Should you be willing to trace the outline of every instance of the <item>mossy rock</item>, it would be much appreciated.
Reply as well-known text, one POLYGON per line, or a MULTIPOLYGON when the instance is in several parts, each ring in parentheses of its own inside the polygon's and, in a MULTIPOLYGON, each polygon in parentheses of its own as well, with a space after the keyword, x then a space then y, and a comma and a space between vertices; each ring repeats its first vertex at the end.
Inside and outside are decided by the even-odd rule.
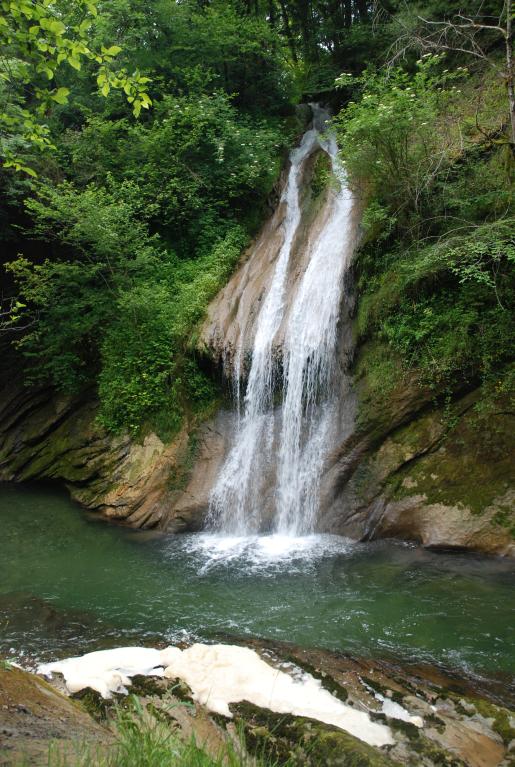
POLYGON ((393 761, 385 754, 341 730, 308 718, 280 714, 243 702, 231 707, 237 727, 242 729, 248 751, 258 758, 266 758, 278 765, 317 767, 323 765, 327 767, 393 767, 399 763, 393 761))
POLYGON ((322 687, 330 692, 335 697, 344 702, 348 699, 348 691, 332 677, 306 661, 300 659, 295 655, 285 657, 288 661, 294 664, 313 677, 320 681, 322 687))
POLYGON ((191 689, 185 682, 178 678, 172 680, 168 687, 168 692, 171 692, 174 697, 182 702, 187 703, 191 703, 193 699, 193 693, 191 689))
POLYGON ((113 699, 105 699, 96 691, 88 687, 70 696, 73 700, 78 701, 88 714, 97 722, 104 723, 112 712, 116 704, 113 699))
POLYGON ((131 685, 129 689, 130 693, 142 697, 154 697, 161 698, 166 694, 168 686, 164 680, 158 677, 154 677, 143 675, 136 675, 131 678, 131 685))
POLYGON ((492 730, 500 736, 505 745, 509 745, 515 738, 515 729, 511 724, 510 719, 514 716, 506 709, 498 706, 483 699, 473 698, 468 698, 467 701, 471 703, 482 717, 493 720, 492 725, 492 730))
POLYGON ((414 495, 423 496, 426 504, 441 504, 466 510, 477 518, 488 512, 492 529, 504 529, 511 537, 515 537, 515 516, 508 490, 513 475, 512 468, 513 453, 510 424, 503 416, 491 416, 489 420, 478 420, 472 410, 467 410, 447 434, 442 426, 444 415, 443 410, 435 410, 405 427, 395 435, 394 440, 399 449, 422 453, 425 445, 431 445, 431 438, 424 433, 436 432, 440 423, 442 435, 436 446, 414 461, 407 461, 389 481, 390 497, 395 501, 414 495))
POLYGON ((331 160, 326 152, 318 152, 315 158, 312 169, 311 184, 310 182, 312 198, 317 198, 335 181, 331 165, 331 160))

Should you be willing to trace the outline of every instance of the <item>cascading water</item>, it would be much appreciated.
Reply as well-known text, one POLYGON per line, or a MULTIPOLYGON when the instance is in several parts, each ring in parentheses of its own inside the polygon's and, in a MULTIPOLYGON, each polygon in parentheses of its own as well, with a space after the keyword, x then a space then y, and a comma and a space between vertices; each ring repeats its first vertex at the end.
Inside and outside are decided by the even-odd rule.
MULTIPOLYGON (((207 526, 211 531, 230 536, 248 536, 267 531, 289 536, 305 535, 313 532, 317 517, 320 480, 336 417, 334 389, 335 357, 344 278, 353 250, 354 229, 351 222, 352 200, 338 156, 334 137, 322 133, 327 114, 314 104, 314 127, 305 133, 299 147, 291 153, 291 166, 281 201, 286 207, 283 238, 270 285, 257 319, 249 374, 235 440, 212 491, 207 526), (312 242, 302 243, 308 255, 307 266, 298 284, 293 302, 287 312, 285 300, 291 257, 301 221, 300 190, 305 160, 314 152, 322 149, 330 157, 335 186, 330 192, 329 211, 322 229, 312 242), (264 513, 265 474, 269 486, 272 473, 274 505, 272 518, 264 513), (280 368, 284 372, 282 407, 274 406, 275 379, 280 368), (276 337, 283 324, 284 340, 277 349, 276 337)), ((235 357, 235 379, 238 391, 242 374, 243 336, 235 357)))
POLYGON ((338 190, 334 195, 329 218, 313 247, 289 319, 283 347, 285 382, 283 402, 278 475, 278 504, 276 526, 277 532, 296 535, 313 532, 318 509, 319 485, 324 460, 330 440, 330 431, 336 419, 336 405, 333 394, 338 319, 340 314, 344 274, 352 254, 353 232, 351 221, 352 199, 338 155, 335 139, 331 136, 320 142, 329 155, 338 190))

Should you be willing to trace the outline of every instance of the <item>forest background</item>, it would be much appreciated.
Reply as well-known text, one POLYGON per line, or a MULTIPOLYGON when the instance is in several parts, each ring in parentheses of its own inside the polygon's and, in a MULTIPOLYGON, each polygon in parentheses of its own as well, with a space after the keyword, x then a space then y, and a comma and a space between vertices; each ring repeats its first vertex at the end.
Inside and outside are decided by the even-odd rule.
MULTIPOLYGON (((152 427, 167 439, 186 419, 204 418, 218 403, 219 387, 196 348, 196 331, 208 304, 227 279, 277 199, 278 180, 288 154, 304 128, 297 105, 315 100, 330 107, 350 181, 364 208, 362 237, 353 272, 357 297, 356 340, 368 353, 356 358, 377 397, 385 400, 399 378, 409 374, 447 400, 465 386, 483 386, 477 409, 487 415, 491 402, 513 390, 513 264, 515 257, 513 202, 514 134, 511 3, 494 0, 412 2, 408 0, 181 0, 0 0, 0 151, 2 298, 0 342, 5 369, 22 369, 27 386, 49 384, 68 393, 85 391, 100 399, 98 420, 110 431, 128 430, 137 436, 152 427)), ((319 187, 331 182, 320 163, 319 187)))

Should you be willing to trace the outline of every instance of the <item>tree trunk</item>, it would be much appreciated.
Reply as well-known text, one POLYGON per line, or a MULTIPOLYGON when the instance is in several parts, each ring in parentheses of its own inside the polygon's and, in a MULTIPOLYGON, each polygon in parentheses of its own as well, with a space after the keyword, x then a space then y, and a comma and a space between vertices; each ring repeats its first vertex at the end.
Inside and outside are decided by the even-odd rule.
POLYGON ((507 0, 506 5, 506 14, 507 14, 505 39, 506 43, 506 74, 508 95, 510 115, 511 137, 512 150, 515 151, 515 97, 514 74, 513 49, 512 7, 512 0, 507 0))
POLYGON ((286 5, 285 0, 280 0, 281 14, 285 31, 292 56, 293 61, 297 64, 298 59, 295 42, 291 28, 287 9, 286 5))
POLYGON ((352 23, 352 0, 344 0, 344 24, 345 28, 350 28, 352 23))
POLYGON ((268 18, 271 28, 275 28, 276 25, 275 4, 274 0, 269 0, 268 13, 268 18))
POLYGON ((357 0, 356 4, 359 16, 359 20, 362 22, 368 21, 368 9, 367 0, 357 0))
POLYGON ((309 60, 312 46, 311 33, 309 0, 297 0, 298 10, 298 14, 305 58, 309 60))

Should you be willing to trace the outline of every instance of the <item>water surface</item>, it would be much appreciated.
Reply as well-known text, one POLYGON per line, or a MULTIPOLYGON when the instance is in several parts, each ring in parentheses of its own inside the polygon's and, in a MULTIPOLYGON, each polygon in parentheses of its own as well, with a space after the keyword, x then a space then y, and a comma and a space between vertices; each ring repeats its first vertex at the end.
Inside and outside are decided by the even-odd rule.
POLYGON ((515 668, 515 574, 512 561, 471 555, 433 553, 411 545, 389 542, 357 545, 336 536, 314 536, 290 540, 282 537, 229 539, 200 535, 158 537, 92 521, 62 492, 50 487, 0 485, 0 653, 20 657, 45 659, 162 636, 172 642, 184 637, 208 639, 220 634, 258 636, 372 656, 392 656, 406 660, 425 660, 480 674, 511 673, 515 668))

